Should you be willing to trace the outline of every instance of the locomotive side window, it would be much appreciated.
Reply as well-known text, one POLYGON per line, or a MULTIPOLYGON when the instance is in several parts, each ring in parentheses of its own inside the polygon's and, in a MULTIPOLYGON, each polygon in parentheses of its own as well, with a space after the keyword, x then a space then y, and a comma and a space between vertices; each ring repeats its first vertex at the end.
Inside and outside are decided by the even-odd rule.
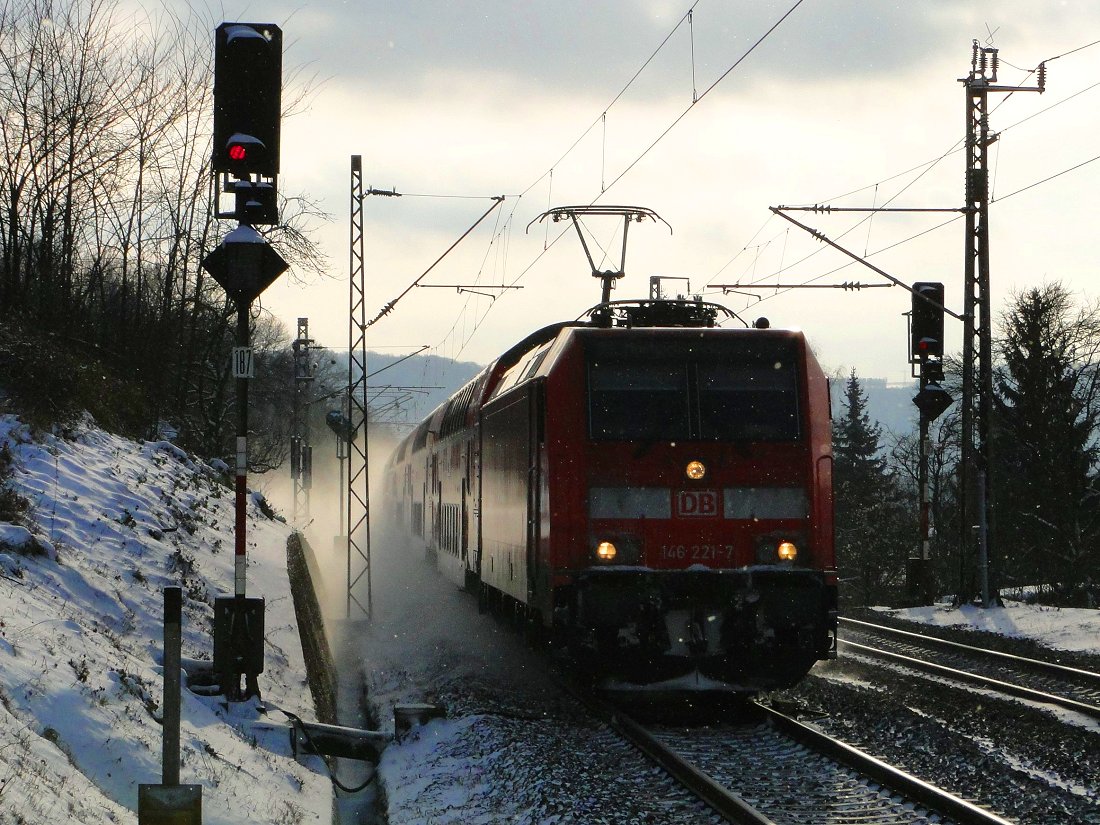
POLYGON ((591 361, 589 367, 589 384, 592 438, 615 440, 686 438, 689 432, 689 419, 686 364, 678 363, 596 358, 591 361))

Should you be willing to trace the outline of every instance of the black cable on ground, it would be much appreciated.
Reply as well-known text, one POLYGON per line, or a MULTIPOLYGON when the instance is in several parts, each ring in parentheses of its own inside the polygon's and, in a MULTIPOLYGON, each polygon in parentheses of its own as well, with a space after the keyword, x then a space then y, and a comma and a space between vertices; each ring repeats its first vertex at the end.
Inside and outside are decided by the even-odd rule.
MULTIPOLYGON (((345 786, 338 778, 326 759, 322 759, 333 785, 341 791, 348 794, 358 793, 366 789, 377 777, 377 767, 372 771, 371 775, 362 784, 352 787, 345 786)), ((266 707, 281 713, 291 721, 292 725, 301 731, 310 746, 316 754, 320 754, 301 718, 293 713, 268 703, 266 707)))

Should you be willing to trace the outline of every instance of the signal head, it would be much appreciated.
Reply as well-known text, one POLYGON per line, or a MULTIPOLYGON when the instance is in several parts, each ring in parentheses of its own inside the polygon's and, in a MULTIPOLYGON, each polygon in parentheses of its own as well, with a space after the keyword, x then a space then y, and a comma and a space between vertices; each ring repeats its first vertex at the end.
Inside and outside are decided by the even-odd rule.
POLYGON ((944 318, 944 284, 937 282, 918 282, 913 285, 911 324, 911 356, 914 362, 923 356, 942 357, 943 353, 944 318))
POLYGON ((242 179, 253 173, 275 177, 279 168, 279 143, 281 120, 282 31, 274 24, 223 23, 215 30, 214 112, 214 133, 212 165, 215 172, 227 172, 242 179))

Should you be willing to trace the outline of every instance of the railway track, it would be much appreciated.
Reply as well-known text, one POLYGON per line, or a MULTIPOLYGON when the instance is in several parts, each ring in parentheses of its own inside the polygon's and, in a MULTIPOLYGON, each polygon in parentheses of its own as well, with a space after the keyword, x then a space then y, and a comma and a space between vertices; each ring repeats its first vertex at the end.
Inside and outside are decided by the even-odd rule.
POLYGON ((1049 662, 994 651, 862 621, 842 618, 839 644, 842 649, 901 667, 933 675, 949 681, 960 682, 1043 704, 1076 712, 1100 720, 1100 674, 1049 662))
POLYGON ((728 822, 756 825, 795 825, 827 821, 832 825, 920 825, 925 822, 946 825, 1009 825, 1008 820, 922 781, 767 706, 749 703, 744 721, 687 727, 638 722, 630 712, 569 684, 567 688, 627 740, 728 822))

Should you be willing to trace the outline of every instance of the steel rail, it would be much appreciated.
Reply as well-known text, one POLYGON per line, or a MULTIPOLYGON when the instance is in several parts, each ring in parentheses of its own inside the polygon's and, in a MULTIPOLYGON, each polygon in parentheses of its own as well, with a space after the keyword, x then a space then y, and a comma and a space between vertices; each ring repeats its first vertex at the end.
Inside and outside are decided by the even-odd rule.
POLYGON ((1081 713, 1092 718, 1100 719, 1100 706, 1091 705, 1069 698, 1043 692, 1010 683, 903 655, 882 650, 858 643, 839 639, 838 644, 856 650, 874 658, 884 659, 911 668, 947 678, 988 688, 999 693, 1015 696, 1081 713))
MULTIPOLYGON (((768 706, 753 703, 762 710, 779 732, 811 750, 844 766, 934 812, 946 817, 955 825, 1014 825, 998 815, 943 790, 808 726, 768 706)), ((626 714, 559 675, 559 684, 652 761, 727 821, 744 825, 778 825, 776 821, 752 806, 679 755, 626 714)))
POLYGON ((606 702, 594 696, 564 674, 558 673, 554 679, 560 686, 663 770, 728 822, 738 825, 779 825, 775 822, 681 757, 654 737, 640 725, 606 702))
POLYGON ((757 703, 770 717, 779 730, 804 745, 873 779, 880 784, 904 795, 933 811, 950 818, 960 825, 1013 825, 1011 822, 979 806, 960 798, 808 726, 768 706, 757 703))
POLYGON ((606 721, 644 754, 728 821, 742 825, 778 825, 775 821, 753 807, 681 757, 654 737, 634 720, 617 712, 612 711, 606 721))
POLYGON ((1051 662, 1001 652, 964 644, 927 635, 854 619, 840 617, 839 622, 869 629, 886 634, 890 634, 916 640, 923 644, 957 650, 971 654, 984 656, 999 661, 1055 676, 1086 681, 1100 688, 1100 674, 1051 662))

